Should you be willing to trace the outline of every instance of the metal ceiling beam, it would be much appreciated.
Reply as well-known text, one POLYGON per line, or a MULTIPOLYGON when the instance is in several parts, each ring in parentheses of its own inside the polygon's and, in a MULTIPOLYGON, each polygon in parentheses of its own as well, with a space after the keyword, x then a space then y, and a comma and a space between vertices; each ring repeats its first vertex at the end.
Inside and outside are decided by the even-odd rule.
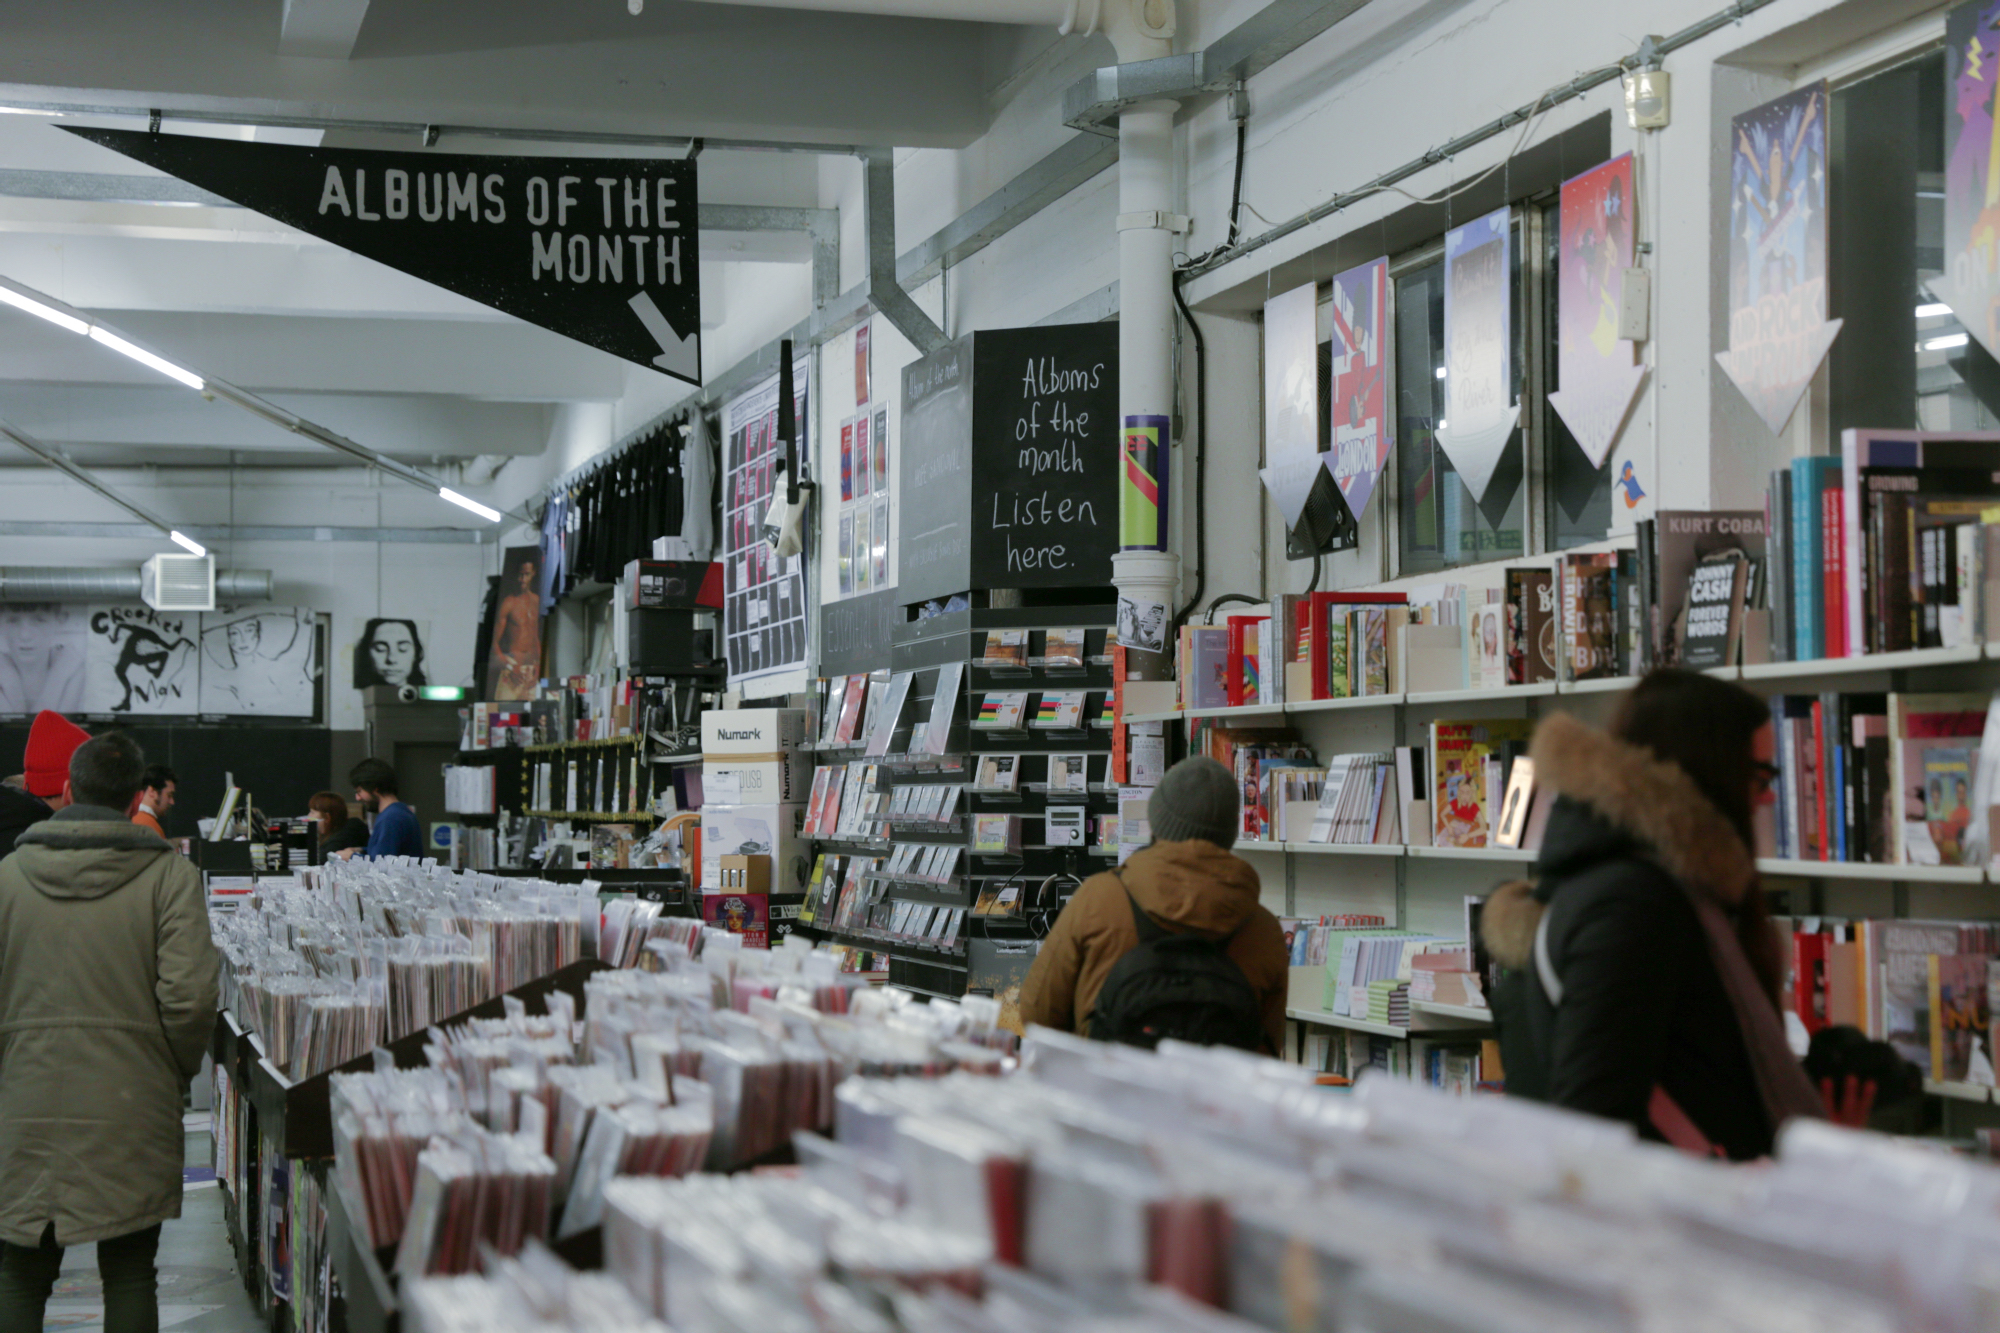
MULTIPOLYGON (((224 399, 276 425, 442 497, 446 488, 440 480, 284 409, 229 382, 182 365, 121 330, 58 299, 9 279, 0 278, 0 286, 91 330, 93 338, 100 331, 199 378, 201 393, 224 399)), ((93 480, 86 483, 144 519, 153 519, 93 480)), ((20 433, 9 430, 5 432, 21 444, 20 433)), ((526 521, 525 515, 506 515, 526 521)))
MULTIPOLYGON (((489 544, 499 541, 500 527, 478 528, 308 527, 299 526, 199 525, 180 529, 183 533, 209 545, 231 542, 342 542, 451 545, 456 544, 489 544)), ((25 536, 47 538, 125 539, 149 536, 150 526, 135 524, 23 520, 0 520, 0 536, 25 536)))
POLYGON ((65 451, 46 444, 5 422, 0 420, 0 435, 48 466, 64 474, 111 503, 138 518, 143 524, 164 536, 172 536, 177 531, 171 524, 107 484, 71 460, 65 451))
POLYGON ((898 259, 897 274, 906 286, 919 286, 949 267, 959 264, 1117 162, 1118 143, 1089 133, 1074 136, 898 259))
POLYGON ((1064 94, 1063 121, 1072 129, 1115 138, 1117 114, 1132 105, 1150 100, 1179 100, 1200 94, 1224 91, 1254 76, 1364 6, 1369 0, 1274 0, 1202 51, 1100 68, 1071 86, 1064 94))

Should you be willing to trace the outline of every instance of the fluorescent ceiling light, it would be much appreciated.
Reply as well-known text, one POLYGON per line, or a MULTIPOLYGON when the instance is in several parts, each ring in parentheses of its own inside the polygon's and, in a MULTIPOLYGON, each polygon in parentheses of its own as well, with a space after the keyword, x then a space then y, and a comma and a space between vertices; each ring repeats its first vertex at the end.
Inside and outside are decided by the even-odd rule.
POLYGON ((72 333, 83 335, 90 333, 90 326, 83 321, 4 286, 0 286, 0 301, 55 324, 72 333))
POLYGON ((1931 339, 1921 344, 1921 349, 1926 352, 1947 350, 1966 346, 1969 341, 1969 335, 1961 332, 1931 339))
POLYGON ((1435 378, 1441 380, 1447 378, 1447 369, 1443 366, 1438 366, 1435 371, 1435 378))
POLYGON ((89 333, 90 338, 197 391, 203 390, 205 386, 201 377, 121 338, 99 326, 90 326, 89 333))
POLYGON ((22 107, 0 106, 0 114, 11 114, 56 117, 62 115, 61 111, 22 107))
POLYGON ((438 493, 445 500, 476 514, 490 522, 499 522, 503 516, 500 512, 445 487, 440 487, 438 493))
POLYGON ((1937 302, 1924 304, 1917 307, 1915 311, 1916 317, 1920 319, 1946 316, 1952 313, 1951 307, 1947 303, 1937 302))
POLYGON ((207 549, 193 539, 176 530, 170 530, 169 536, 172 541, 194 556, 201 557, 208 555, 207 549))

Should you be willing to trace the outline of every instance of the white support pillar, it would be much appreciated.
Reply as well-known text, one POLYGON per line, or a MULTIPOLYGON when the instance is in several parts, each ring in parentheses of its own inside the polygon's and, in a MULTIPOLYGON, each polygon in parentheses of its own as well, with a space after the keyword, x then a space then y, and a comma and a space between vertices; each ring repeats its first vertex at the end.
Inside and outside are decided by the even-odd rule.
MULTIPOLYGON (((1174 325, 1172 253, 1187 221, 1173 211, 1172 150, 1175 101, 1135 103, 1120 116, 1120 363, 1121 469, 1120 484, 1120 552, 1113 560, 1120 600, 1138 603, 1137 620, 1145 621, 1148 604, 1165 605, 1168 625, 1179 604, 1179 558, 1168 550, 1170 496, 1168 487, 1173 399, 1172 356, 1174 325)), ((1165 677, 1171 654, 1128 651, 1129 670, 1147 680, 1165 677)))

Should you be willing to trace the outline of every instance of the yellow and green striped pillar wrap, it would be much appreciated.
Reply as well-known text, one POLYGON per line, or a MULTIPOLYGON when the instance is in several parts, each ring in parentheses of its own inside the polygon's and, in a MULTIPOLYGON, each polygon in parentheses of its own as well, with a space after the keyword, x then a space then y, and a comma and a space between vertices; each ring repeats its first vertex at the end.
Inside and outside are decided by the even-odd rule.
POLYGON ((1119 529, 1121 550, 1166 550, 1168 546, 1168 453, 1170 445, 1170 420, 1164 415, 1129 415, 1124 418, 1122 457, 1123 468, 1119 492, 1119 529))

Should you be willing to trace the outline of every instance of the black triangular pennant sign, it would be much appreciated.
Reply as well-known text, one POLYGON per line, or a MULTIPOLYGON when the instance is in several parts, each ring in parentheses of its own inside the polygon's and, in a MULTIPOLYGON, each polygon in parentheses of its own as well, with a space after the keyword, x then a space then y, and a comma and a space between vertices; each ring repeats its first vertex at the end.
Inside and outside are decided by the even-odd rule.
POLYGON ((62 127, 81 136, 295 228, 496 309, 695 385, 701 383, 696 171, 694 160, 513 157, 299 147, 142 132, 62 127))

